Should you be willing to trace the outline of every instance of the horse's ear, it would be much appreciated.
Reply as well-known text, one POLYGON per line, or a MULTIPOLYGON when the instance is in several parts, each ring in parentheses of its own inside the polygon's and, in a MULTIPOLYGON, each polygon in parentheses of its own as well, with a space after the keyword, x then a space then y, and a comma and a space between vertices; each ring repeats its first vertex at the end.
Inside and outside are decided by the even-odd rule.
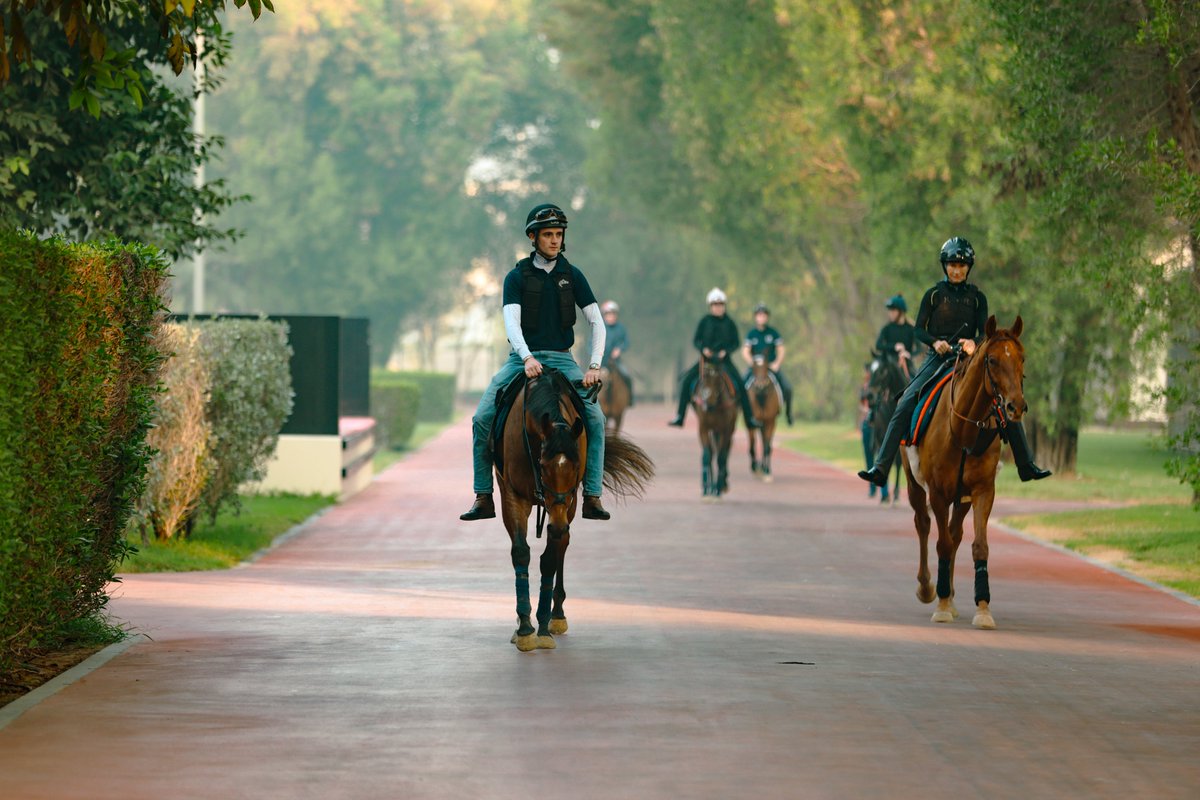
POLYGON ((986 338, 990 338, 994 336, 997 330, 997 321, 995 315, 990 315, 985 324, 985 334, 986 338))
POLYGON ((1013 337, 1019 339, 1023 329, 1023 318, 1018 314, 1013 324, 1011 330, 1013 337))
POLYGON ((584 421, 582 417, 576 417, 576 418, 572 426, 572 436, 577 439, 582 433, 584 429, 584 421))

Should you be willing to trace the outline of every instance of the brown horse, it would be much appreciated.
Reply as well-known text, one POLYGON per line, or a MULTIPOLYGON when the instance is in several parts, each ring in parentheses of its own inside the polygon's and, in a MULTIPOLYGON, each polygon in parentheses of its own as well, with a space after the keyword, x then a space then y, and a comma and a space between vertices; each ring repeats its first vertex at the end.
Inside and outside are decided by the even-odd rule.
POLYGON ((957 618, 953 581, 955 556, 962 539, 965 515, 973 509, 974 538, 971 546, 974 563, 976 612, 972 624, 983 629, 996 628, 990 609, 990 591, 987 567, 988 554, 987 525, 995 494, 995 481, 1001 448, 998 436, 1010 421, 1019 421, 1027 409, 1023 394, 1024 349, 1019 337, 1024 325, 1019 315, 1010 329, 998 329, 994 315, 987 320, 984 341, 971 357, 960 356, 948 394, 937 406, 925 434, 917 447, 907 446, 903 453, 910 505, 913 509, 920 550, 917 597, 924 603, 932 602, 936 589, 930 582, 927 548, 930 525, 930 509, 937 524, 938 570, 936 588, 938 604, 931 621, 945 623, 957 618))
POLYGON ((753 362, 751 382, 748 388, 750 403, 755 418, 762 424, 761 431, 748 430, 749 448, 752 473, 760 474, 764 482, 771 482, 773 478, 771 470, 772 440, 781 406, 780 391, 762 355, 755 355, 753 362), (762 461, 758 460, 756 449, 757 441, 761 438, 762 448, 762 461))
POLYGON ((702 448, 702 491, 706 498, 717 499, 728 490, 728 457, 738 412, 735 388, 721 364, 702 358, 699 380, 692 402, 699 421, 699 438, 702 448), (716 471, 714 475, 713 464, 716 458, 716 471))
POLYGON ((620 433, 624 414, 630 403, 631 397, 630 388, 625 378, 615 364, 612 368, 605 367, 601 371, 602 388, 598 398, 606 418, 606 426, 611 422, 613 431, 620 433))
MULTIPOLYGON (((554 634, 566 633, 568 626, 563 607, 565 596, 563 573, 565 554, 570 542, 570 525, 576 514, 579 488, 586 468, 587 437, 585 426, 567 392, 575 391, 562 374, 548 369, 527 384, 523 393, 517 396, 504 424, 501 465, 496 468, 501 497, 502 517, 511 541, 511 558, 516 577, 518 627, 510 640, 521 651, 555 648, 554 634), (529 576, 530 548, 527 539, 529 516, 534 507, 538 507, 537 537, 541 537, 541 526, 548 516, 548 540, 540 561, 541 581, 535 629, 530 618, 529 576)), ((653 475, 654 465, 643 449, 616 433, 608 432, 605 437, 604 486, 617 495, 641 494, 653 475)))

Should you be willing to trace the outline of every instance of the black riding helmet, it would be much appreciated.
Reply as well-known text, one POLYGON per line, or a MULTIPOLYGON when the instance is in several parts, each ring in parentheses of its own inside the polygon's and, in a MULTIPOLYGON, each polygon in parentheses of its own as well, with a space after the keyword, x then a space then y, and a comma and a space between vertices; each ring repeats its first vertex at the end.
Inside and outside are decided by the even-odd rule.
POLYGON ((885 305, 885 309, 895 309, 907 314, 907 305, 903 295, 897 294, 890 298, 885 305))
POLYGON ((549 203, 537 205, 528 213, 525 228, 525 232, 527 236, 532 233, 547 228, 563 228, 563 239, 560 252, 565 252, 566 246, 566 229, 568 225, 567 217, 559 206, 549 203))
POLYGON ((760 303, 755 306, 753 314, 757 314, 761 312, 770 315, 769 307, 764 303, 760 303))
POLYGON ((942 266, 944 274, 948 274, 945 266, 949 263, 965 263, 968 267, 968 278, 975 259, 975 252, 969 241, 964 238, 956 236, 947 240, 943 245, 940 252, 939 260, 942 266))

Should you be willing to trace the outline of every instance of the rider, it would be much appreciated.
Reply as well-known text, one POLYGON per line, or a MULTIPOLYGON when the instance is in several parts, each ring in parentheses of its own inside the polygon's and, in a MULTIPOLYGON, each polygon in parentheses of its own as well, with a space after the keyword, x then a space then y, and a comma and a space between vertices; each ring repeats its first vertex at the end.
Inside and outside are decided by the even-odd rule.
POLYGON ((754 357, 761 355, 780 386, 784 397, 787 423, 792 426, 792 386, 780 370, 786 351, 782 337, 776 329, 767 325, 770 313, 766 304, 759 303, 754 310, 755 327, 749 330, 743 344, 742 355, 751 366, 746 372, 743 382, 748 384, 752 377, 754 357))
POLYGON ((911 375, 911 360, 915 349, 916 339, 916 329, 907 318, 907 304, 902 295, 898 294, 889 299, 885 305, 890 321, 881 328, 875 344, 875 350, 882 355, 896 358, 906 376, 911 375))
MULTIPOLYGON (((561 208, 550 203, 535 206, 528 214, 524 232, 534 247, 530 255, 517 263, 504 279, 502 309, 506 333, 512 351, 482 396, 473 419, 474 487, 476 497, 473 506, 459 519, 474 520, 495 517, 490 440, 498 392, 523 371, 528 378, 536 378, 546 367, 560 371, 567 379, 589 388, 600 380, 600 357, 604 350, 605 330, 598 305, 584 274, 564 257, 567 219, 561 208), (584 374, 569 352, 574 342, 575 307, 581 308, 591 330, 591 356, 588 370, 584 374)), ((610 515, 600 503, 604 457, 604 416, 595 399, 584 402, 587 437, 586 470, 584 475, 582 516, 587 519, 609 520, 610 515)))
MULTIPOLYGON (((983 292, 967 281, 976 254, 967 239, 954 237, 945 242, 940 252, 940 261, 946 277, 926 292, 921 302, 916 325, 916 337, 934 351, 913 378, 899 400, 871 467, 858 473, 859 477, 880 486, 884 486, 901 439, 910 423, 921 389, 940 367, 955 358, 953 340, 970 356, 982 338, 988 314, 987 301, 983 292)), ((1041 480, 1052 473, 1034 464, 1021 423, 1010 421, 1007 428, 1008 438, 1021 481, 1041 480)))
POLYGON ((618 321, 619 307, 615 301, 609 299, 601 306, 605 327, 605 352, 601 364, 603 368, 614 369, 619 372, 628 387, 629 397, 629 405, 633 406, 633 389, 631 376, 620 359, 629 346, 629 339, 627 331, 624 325, 618 321))
MULTIPOLYGON (((738 347, 739 339, 736 324, 726 316, 726 295, 720 288, 713 288, 708 295, 709 314, 702 318, 696 330, 693 342, 695 347, 700 350, 704 358, 718 361, 731 379, 748 428, 762 428, 761 424, 754 419, 748 396, 731 359, 731 354, 738 347)), ((692 398, 699 375, 700 366, 697 362, 681 376, 679 403, 676 417, 667 424, 682 428, 687 407, 692 398)))

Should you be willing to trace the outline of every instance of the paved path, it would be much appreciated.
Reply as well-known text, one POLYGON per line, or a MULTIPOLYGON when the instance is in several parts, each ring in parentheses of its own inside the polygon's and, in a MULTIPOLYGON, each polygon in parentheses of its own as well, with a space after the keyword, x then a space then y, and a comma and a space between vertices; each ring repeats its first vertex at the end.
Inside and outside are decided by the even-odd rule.
POLYGON ((739 433, 731 496, 717 506, 699 503, 696 435, 663 427, 665 411, 639 408, 632 415, 633 434, 657 459, 661 473, 648 501, 613 507, 613 523, 577 522, 567 563, 569 633, 555 651, 521 655, 509 643, 514 603, 506 537, 499 522, 459 523, 469 496, 469 422, 460 423, 385 474, 359 497, 326 513, 304 533, 250 567, 219 573, 129 576, 112 608, 150 637, 0 730, 0 797, 7 798, 647 798, 1200 798, 1200 608, 1060 553, 996 531, 992 536, 992 587, 998 631, 974 631, 967 621, 937 627, 914 597, 916 553, 908 512, 869 505, 858 479, 794 454, 780 452, 773 486, 751 480, 739 433))

